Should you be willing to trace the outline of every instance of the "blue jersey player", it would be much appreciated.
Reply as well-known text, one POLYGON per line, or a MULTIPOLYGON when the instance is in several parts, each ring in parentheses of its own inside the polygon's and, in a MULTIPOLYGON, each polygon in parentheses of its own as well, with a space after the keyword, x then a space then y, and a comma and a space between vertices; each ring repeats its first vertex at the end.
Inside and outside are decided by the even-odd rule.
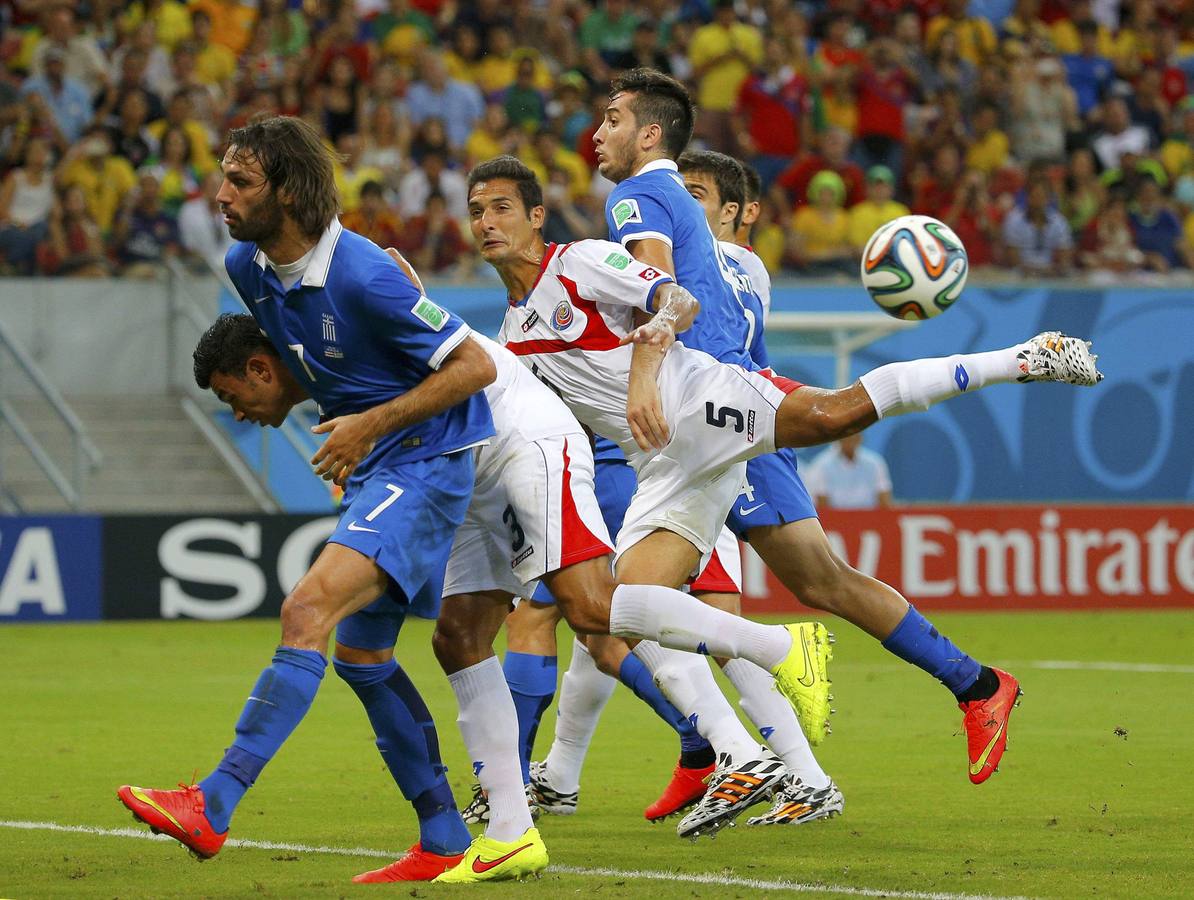
MULTIPOLYGON (((618 185, 606 202, 611 239, 621 242, 636 259, 674 276, 698 298, 702 306, 694 327, 679 338, 725 362, 752 367, 744 346, 742 306, 734 295, 732 275, 698 205, 688 195, 675 167, 692 134, 696 108, 682 84, 651 69, 635 69, 615 79, 602 125, 594 135, 600 173, 618 185)), ((1014 676, 982 665, 956 647, 895 590, 855 570, 834 554, 814 514, 803 518, 747 529, 753 547, 787 587, 798 588, 801 602, 842 616, 878 639, 891 652, 938 678, 954 695, 964 714, 971 782, 982 783, 994 772, 1006 743, 1008 717, 1021 691, 1014 676)), ((900 370, 882 368, 854 385, 831 395, 787 381, 787 401, 804 416, 830 422, 848 410, 880 418, 901 409, 926 409, 925 398, 945 396, 949 369, 927 360, 909 362, 900 370)), ((1070 339, 1049 332, 1000 357, 977 354, 947 358, 958 366, 958 393, 973 385, 974 371, 983 379, 1028 380, 1042 353, 1049 357, 1051 374, 1065 380, 1054 360, 1065 366, 1070 353, 1084 354, 1070 339), (1014 375, 1015 360, 1020 359, 1021 376, 1014 375)), ((652 368, 631 375, 628 404, 632 421, 653 446, 665 446, 667 434, 652 368)))
POLYGON ((313 460, 317 473, 344 486, 343 513, 328 543, 282 604, 282 641, 247 699, 233 742, 214 771, 200 782, 173 792, 122 786, 118 796, 137 818, 177 839, 202 858, 219 852, 238 802, 306 713, 325 673, 328 640, 336 632, 334 668, 364 703, 385 763, 420 819, 420 840, 404 858, 384 870, 357 877, 367 881, 430 880, 460 860, 470 841, 446 781, 431 714, 392 654, 404 615, 436 616, 448 550, 469 504, 474 480, 473 448, 494 434, 488 406, 478 392, 495 378, 494 364, 463 322, 425 298, 381 249, 339 224, 331 158, 316 132, 302 120, 279 117, 231 132, 218 199, 236 244, 226 256, 227 272, 252 315, 222 316, 203 337, 195 351, 195 380, 231 406, 239 419, 278 427, 294 405, 311 396, 320 404, 325 441, 313 460))

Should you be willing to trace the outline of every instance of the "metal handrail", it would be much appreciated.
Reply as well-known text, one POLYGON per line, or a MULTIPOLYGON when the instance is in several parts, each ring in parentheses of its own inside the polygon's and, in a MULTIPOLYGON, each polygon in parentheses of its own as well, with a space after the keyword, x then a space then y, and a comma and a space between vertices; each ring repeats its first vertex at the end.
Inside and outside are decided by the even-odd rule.
POLYGON ((59 416, 70 433, 74 444, 72 477, 68 479, 9 402, 0 400, 0 415, 10 426, 20 441, 28 450, 46 477, 72 508, 78 509, 81 504, 83 479, 88 468, 93 471, 103 464, 103 454, 88 435, 85 426, 37 364, 15 340, 4 326, 0 323, 0 343, 22 369, 39 393, 59 416))

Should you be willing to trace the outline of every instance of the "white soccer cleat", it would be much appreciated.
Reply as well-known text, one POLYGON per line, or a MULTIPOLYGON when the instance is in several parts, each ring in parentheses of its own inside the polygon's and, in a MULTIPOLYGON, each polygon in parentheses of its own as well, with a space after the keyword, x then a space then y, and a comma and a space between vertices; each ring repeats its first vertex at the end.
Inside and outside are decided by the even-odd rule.
POLYGON ((576 813, 579 791, 563 792, 555 789, 551 784, 545 763, 532 761, 529 768, 530 780, 528 787, 528 796, 532 804, 532 809, 537 816, 539 811, 552 815, 571 815, 576 813))
POLYGON ((1090 352, 1091 342, 1068 336, 1060 332, 1052 331, 1039 334, 1020 346, 1017 356, 1022 374, 1018 378, 1018 382, 1043 381, 1052 381, 1081 386, 1093 386, 1103 379, 1103 374, 1096 367, 1098 357, 1090 352))
POLYGON ((840 815, 844 809, 844 796, 832 779, 827 787, 815 789, 803 783, 799 778, 789 775, 784 781, 782 789, 775 794, 772 808, 766 814, 748 819, 747 826, 774 825, 794 825, 840 815))
POLYGON ((709 779, 707 791, 699 802, 678 824, 677 832, 680 837, 696 838, 700 836, 713 836, 751 806, 771 799, 788 772, 781 759, 769 750, 761 748, 758 756, 737 766, 726 752, 719 755, 718 766, 709 779))

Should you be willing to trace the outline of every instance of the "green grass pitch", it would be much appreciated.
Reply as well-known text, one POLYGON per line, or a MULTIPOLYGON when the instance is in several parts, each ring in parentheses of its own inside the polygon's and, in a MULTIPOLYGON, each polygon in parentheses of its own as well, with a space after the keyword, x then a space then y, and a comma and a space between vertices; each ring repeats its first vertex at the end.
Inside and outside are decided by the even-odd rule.
MULTIPOLYGON (((945 690, 848 625, 837 623, 834 732, 818 753, 847 796, 843 818, 784 829, 736 828, 696 844, 676 839, 673 822, 651 826, 640 816, 675 764, 675 737, 625 689, 618 689, 599 728, 584 776, 578 815, 540 822, 554 864, 570 871, 549 871, 540 881, 485 889, 505 896, 744 896, 785 892, 715 879, 779 880, 900 896, 913 892, 1036 897, 1180 897, 1194 894, 1194 786, 1189 771, 1194 749, 1194 612, 935 615, 944 631, 985 660, 1014 669, 1027 694, 1010 727, 1010 747, 998 775, 980 788, 968 784, 959 715, 945 690), (638 870, 703 874, 713 882, 648 881, 632 875, 638 870), (621 874, 577 873, 603 867, 621 874)), ((429 886, 355 886, 349 877, 387 861, 326 854, 230 847, 201 865, 176 845, 107 835, 14 829, 15 820, 120 829, 133 825, 113 792, 124 781, 163 788, 210 770, 229 741, 242 702, 278 637, 276 622, 246 621, 222 624, 192 622, 0 627, 0 692, 4 740, 0 766, 0 897, 336 897, 386 893, 432 898, 466 893, 429 886)), ((322 846, 400 851, 415 840, 414 818, 382 767, 365 717, 351 691, 329 671, 314 708, 242 804, 233 823, 233 838, 322 846)), ((471 774, 455 724, 452 695, 429 650, 430 623, 414 621, 403 634, 398 653, 435 713, 458 802, 467 803, 471 774)), ((546 753, 554 721, 549 713, 539 734, 538 753, 546 753)))

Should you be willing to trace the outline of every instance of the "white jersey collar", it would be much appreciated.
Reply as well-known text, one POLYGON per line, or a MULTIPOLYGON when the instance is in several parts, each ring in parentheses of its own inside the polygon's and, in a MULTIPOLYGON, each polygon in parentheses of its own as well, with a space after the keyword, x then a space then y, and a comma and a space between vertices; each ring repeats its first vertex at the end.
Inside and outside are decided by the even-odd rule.
POLYGON ((670 159, 662 158, 649 162, 642 167, 631 177, 636 177, 651 171, 660 170, 669 170, 674 172, 678 172, 678 166, 676 162, 670 159))
MULTIPOLYGON (((334 217, 315 246, 301 282, 303 286, 325 287, 333 253, 344 226, 334 217)), ((264 271, 268 263, 268 257, 259 249, 256 253, 254 259, 257 265, 264 271)))

